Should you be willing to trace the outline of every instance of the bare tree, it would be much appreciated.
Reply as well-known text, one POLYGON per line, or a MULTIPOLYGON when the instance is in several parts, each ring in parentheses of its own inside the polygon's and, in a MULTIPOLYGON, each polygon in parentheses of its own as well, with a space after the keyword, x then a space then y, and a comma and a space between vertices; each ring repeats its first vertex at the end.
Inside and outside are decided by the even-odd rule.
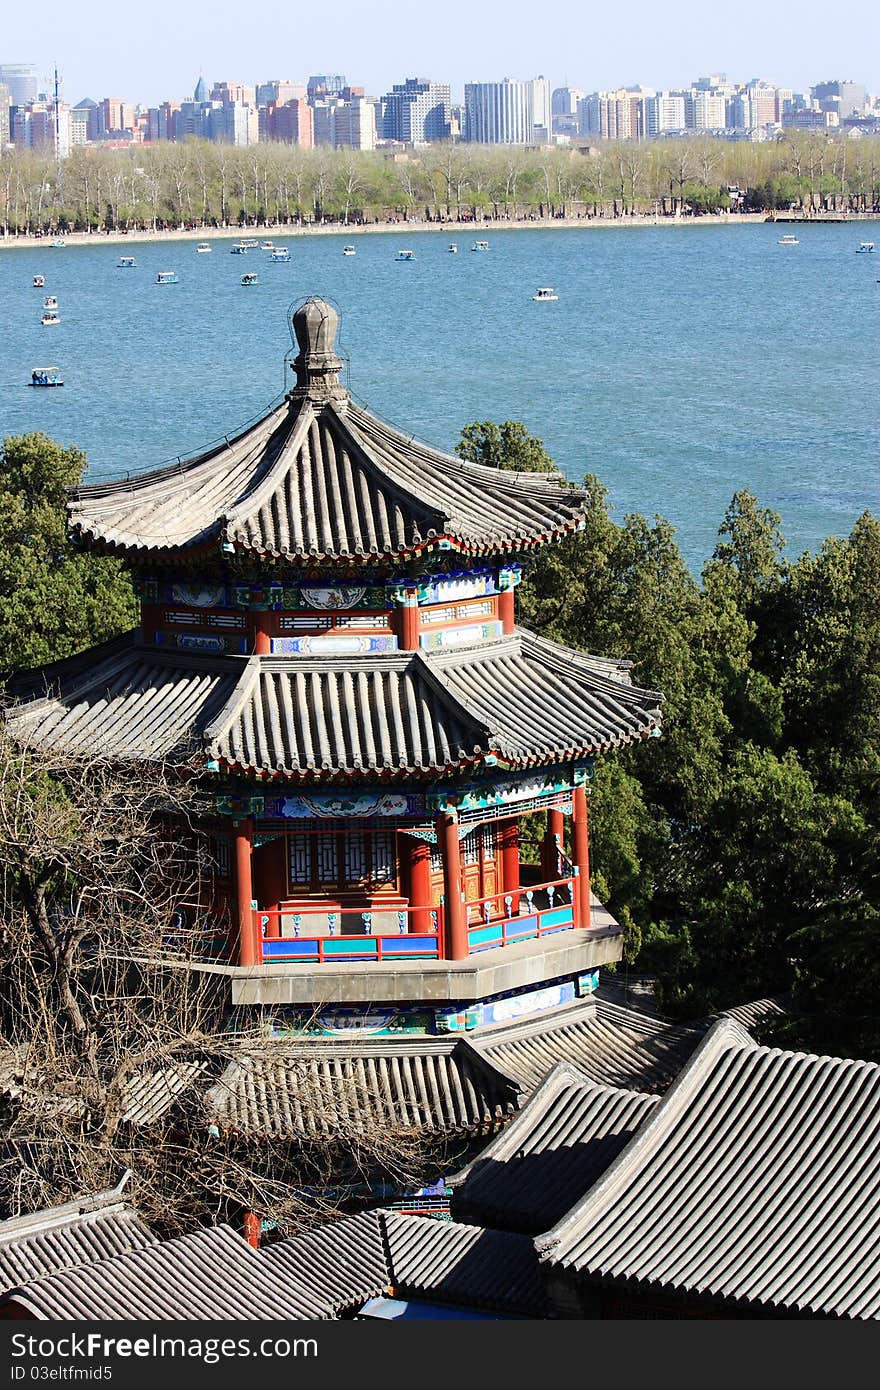
POLYGON ((223 916, 212 889, 212 845, 195 820, 204 809, 193 769, 149 765, 118 768, 99 758, 76 758, 17 745, 0 733, 0 1053, 0 1103, 5 1111, 0 1147, 0 1213, 11 1215, 113 1185, 130 1168, 135 1204, 157 1229, 168 1234, 251 1212, 291 1228, 324 1214, 340 1199, 320 1195, 380 1173, 386 1181, 413 1180, 424 1156, 422 1138, 376 1116, 353 1070, 332 1094, 302 1059, 291 1064, 301 1123, 295 1131, 210 1125, 204 1089, 232 1060, 278 1054, 265 1038, 228 1030, 224 977, 198 966, 223 916))

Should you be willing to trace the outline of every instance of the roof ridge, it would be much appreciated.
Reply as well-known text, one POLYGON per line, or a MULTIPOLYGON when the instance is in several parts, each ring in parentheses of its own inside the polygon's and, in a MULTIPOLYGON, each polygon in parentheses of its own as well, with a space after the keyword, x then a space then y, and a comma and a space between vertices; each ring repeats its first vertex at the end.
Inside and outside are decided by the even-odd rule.
POLYGON ((637 1160, 654 1145, 672 1116, 679 1114, 723 1052, 737 1046, 742 1050, 757 1051, 758 1046, 745 1029, 729 1018, 719 1020, 706 1034, 659 1103, 599 1179, 554 1227, 535 1239, 539 1259, 553 1260, 555 1248, 564 1240, 568 1228, 575 1226, 581 1221, 587 1208, 599 1209, 600 1216, 610 1206, 637 1160))
POLYGON ((259 683, 261 671, 261 657, 252 654, 243 663, 242 675, 236 683, 229 697, 211 724, 204 729, 202 737, 206 750, 219 757, 220 753, 216 746, 219 740, 229 728, 259 683))
POLYGON ((289 433, 279 449, 275 458, 259 480, 248 489, 218 520, 220 533, 228 539, 230 527, 234 521, 259 509, 275 490, 279 480, 277 475, 289 470, 291 452, 295 459, 302 447, 303 438, 316 414, 309 399, 303 399, 293 421, 289 433))
POLYGON ((451 688, 441 676, 442 666, 435 668, 430 654, 419 649, 413 653, 413 664, 418 663, 425 680, 434 687, 445 700, 464 712, 465 717, 478 727, 485 735, 488 745, 486 752, 497 751, 503 753, 506 749, 506 744, 503 736, 497 727, 490 726, 471 706, 469 701, 451 688))

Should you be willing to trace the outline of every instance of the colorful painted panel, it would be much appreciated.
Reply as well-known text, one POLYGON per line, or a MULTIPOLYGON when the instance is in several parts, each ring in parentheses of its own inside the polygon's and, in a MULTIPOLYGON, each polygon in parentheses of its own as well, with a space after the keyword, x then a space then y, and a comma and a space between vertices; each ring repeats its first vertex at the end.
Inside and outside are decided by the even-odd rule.
POLYGON ((355 655, 398 650, 398 641, 396 635, 371 635, 347 633, 337 633, 329 635, 305 635, 298 637, 273 638, 271 642, 272 655, 346 654, 355 655))
POLYGON ((503 623, 496 620, 487 622, 470 624, 419 634, 419 646, 424 649, 433 649, 451 647, 484 640, 496 640, 503 636, 503 623))
POLYGON ((418 602, 420 606, 435 603, 482 596, 497 593, 493 570, 487 569, 434 577, 426 577, 418 581, 418 602))
POLYGON ((224 637, 217 635, 182 632, 167 633, 160 631, 155 634, 155 644, 159 647, 171 647, 177 650, 191 651, 221 655, 225 653, 246 654, 248 645, 243 637, 224 637))
POLYGON ((302 794, 266 799, 266 814, 271 817, 278 816, 286 819, 361 818, 376 816, 401 816, 417 814, 424 809, 424 798, 420 796, 370 790, 348 794, 328 792, 311 795, 302 794))
POLYGON ((488 779, 484 782, 460 789, 436 790, 425 795, 428 810, 475 810, 533 800, 571 790, 572 786, 578 784, 577 769, 573 777, 571 768, 556 767, 536 773, 524 773, 516 777, 488 779))

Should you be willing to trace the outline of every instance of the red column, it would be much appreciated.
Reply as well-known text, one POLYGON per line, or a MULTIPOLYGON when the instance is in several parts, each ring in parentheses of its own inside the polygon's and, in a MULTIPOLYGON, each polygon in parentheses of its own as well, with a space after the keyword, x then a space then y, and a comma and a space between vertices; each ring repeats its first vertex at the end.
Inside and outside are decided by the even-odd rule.
POLYGON ((573 833, 572 860, 578 870, 577 889, 578 908, 577 925, 583 927, 590 926, 590 877, 589 854, 588 813, 587 796, 585 786, 574 787, 573 796, 573 833))
POLYGON ((261 1225, 259 1217, 254 1213, 249 1211, 244 1214, 244 1237, 248 1244, 255 1249, 258 1249, 260 1245, 261 1225))
POLYGON ((251 905, 253 897, 252 868, 252 823, 249 818, 234 822, 235 836, 235 866, 236 900, 239 942, 239 965, 250 966, 262 963, 260 941, 251 905))
POLYGON ((405 604, 397 610, 397 629, 399 645, 402 650, 414 651, 419 649, 420 618, 418 606, 415 602, 411 604, 405 604))
POLYGON ((512 897, 511 912, 515 915, 519 909, 520 866, 518 836, 518 824, 515 818, 499 822, 498 839, 501 856, 502 884, 504 897, 512 897))
POLYGON ((432 931, 431 904, 430 844, 410 836, 400 836, 408 848, 408 877, 411 915, 409 921, 409 931, 419 934, 427 934, 432 931))
POLYGON ((499 592, 499 616, 503 625, 503 630, 505 634, 513 633, 515 625, 515 611, 514 588, 509 588, 499 592))
POLYGON ((156 634, 160 624, 162 609, 161 605, 155 604, 141 603, 141 619, 140 624, 142 644, 146 646, 154 646, 156 634))
POLYGON ((437 834, 442 856, 444 883, 444 907, 446 942, 446 958, 455 960, 464 959, 468 956, 467 918, 462 892, 461 855, 457 815, 449 813, 441 813, 437 820, 437 834))
POLYGON ((271 655, 271 636, 274 626, 274 613, 267 610, 258 610, 253 613, 253 638, 254 644, 253 649, 255 655, 271 655))

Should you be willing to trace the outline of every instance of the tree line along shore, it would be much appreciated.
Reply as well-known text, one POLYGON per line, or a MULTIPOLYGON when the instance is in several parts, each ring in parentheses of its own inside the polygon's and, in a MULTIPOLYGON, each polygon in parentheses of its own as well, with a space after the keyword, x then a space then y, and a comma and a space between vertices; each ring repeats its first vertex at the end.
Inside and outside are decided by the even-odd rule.
POLYGON ((555 221, 575 223, 796 212, 811 215, 880 215, 880 139, 792 130, 771 143, 731 142, 705 138, 538 149, 446 143, 417 149, 364 152, 263 143, 243 148, 200 141, 120 148, 80 147, 58 165, 53 151, 7 150, 0 158, 0 234, 3 238, 74 232, 157 232, 267 225, 287 227, 421 225, 493 221, 509 224, 555 221))

